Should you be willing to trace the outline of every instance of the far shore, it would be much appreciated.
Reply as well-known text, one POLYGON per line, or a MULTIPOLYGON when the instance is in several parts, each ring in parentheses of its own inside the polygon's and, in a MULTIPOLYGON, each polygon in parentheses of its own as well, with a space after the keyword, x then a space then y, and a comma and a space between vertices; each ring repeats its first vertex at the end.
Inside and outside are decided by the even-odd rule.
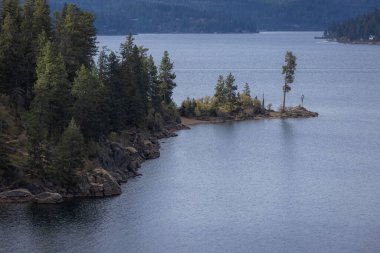
POLYGON ((371 41, 367 40, 363 41, 359 40, 352 40, 354 41, 349 40, 345 40, 333 39, 327 38, 325 39, 329 42, 337 42, 342 44, 346 44, 363 45, 380 45, 380 41, 371 41))

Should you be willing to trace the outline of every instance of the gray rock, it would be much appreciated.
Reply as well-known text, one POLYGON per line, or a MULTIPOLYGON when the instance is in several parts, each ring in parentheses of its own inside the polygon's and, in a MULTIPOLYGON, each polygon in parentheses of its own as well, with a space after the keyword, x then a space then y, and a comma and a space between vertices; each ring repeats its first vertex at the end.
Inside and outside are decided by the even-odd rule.
POLYGON ((35 196, 34 197, 34 202, 41 204, 55 204, 63 202, 63 198, 60 194, 56 193, 46 192, 44 192, 39 194, 35 196))
POLYGON ((77 196, 100 197, 106 196, 121 195, 121 187, 118 182, 109 172, 102 168, 98 168, 93 171, 87 174, 87 176, 83 177, 81 181, 78 185, 80 191, 77 196))
POLYGON ((28 189, 16 189, 14 190, 7 191, 0 193, 0 203, 17 203, 28 202, 32 200, 33 196, 28 189))
POLYGON ((133 147, 127 147, 125 148, 127 152, 128 151, 131 155, 134 155, 138 153, 137 149, 133 147))
POLYGON ((143 143, 144 146, 147 147, 152 147, 153 145, 153 143, 149 140, 144 140, 143 143))

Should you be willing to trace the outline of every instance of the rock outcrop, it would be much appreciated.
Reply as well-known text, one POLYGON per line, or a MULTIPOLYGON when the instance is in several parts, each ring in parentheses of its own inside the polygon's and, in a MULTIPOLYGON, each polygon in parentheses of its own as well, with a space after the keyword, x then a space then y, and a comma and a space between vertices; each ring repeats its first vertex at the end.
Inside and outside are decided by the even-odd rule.
POLYGON ((188 128, 181 124, 173 124, 158 132, 152 133, 131 130, 114 137, 112 141, 108 139, 100 141, 91 151, 93 159, 91 161, 96 169, 90 170, 80 170, 77 174, 76 179, 70 183, 66 182, 54 181, 45 182, 41 180, 37 181, 30 179, 28 184, 24 186, 14 185, 8 187, 6 191, 0 193, 0 203, 25 202, 31 202, 41 204, 54 204, 63 202, 64 198, 83 197, 104 197, 122 194, 120 183, 126 183, 128 179, 141 175, 138 171, 144 160, 157 158, 161 155, 159 151, 160 147, 159 139, 177 136, 175 131, 188 128), (12 188, 21 187, 15 190, 8 190, 12 188), (28 189, 21 189, 23 187, 28 189))
POLYGON ((34 196, 33 199, 34 202, 40 204, 54 204, 61 203, 63 202, 63 198, 61 194, 48 192, 44 192, 34 196))
POLYGON ((33 195, 29 190, 25 189, 15 189, 13 190, 7 191, 0 193, 0 203, 16 203, 14 202, 20 203, 25 202, 29 202, 33 199, 33 195))
POLYGON ((102 168, 98 168, 93 171, 89 173, 85 176, 82 176, 80 182, 78 183, 78 187, 79 191, 75 196, 92 197, 102 197, 107 196, 120 195, 122 191, 120 185, 117 181, 109 172, 102 168))
POLYGON ((300 106, 292 108, 291 108, 288 110, 283 114, 283 118, 305 118, 318 117, 319 114, 318 113, 309 111, 305 108, 300 106))

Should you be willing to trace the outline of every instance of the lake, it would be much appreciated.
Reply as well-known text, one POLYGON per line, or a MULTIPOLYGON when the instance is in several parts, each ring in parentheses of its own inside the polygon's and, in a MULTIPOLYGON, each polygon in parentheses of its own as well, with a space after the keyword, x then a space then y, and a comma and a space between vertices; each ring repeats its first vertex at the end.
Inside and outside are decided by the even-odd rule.
MULTIPOLYGON (((162 140, 161 158, 144 163, 140 171, 144 175, 123 185, 123 195, 114 198, 76 200, 53 206, 25 205, 0 205, 0 252, 212 252, 300 252, 380 252, 380 47, 371 45, 350 45, 314 40, 322 32, 269 32, 257 34, 191 34, 155 35, 145 34, 136 36, 136 43, 149 48, 158 63, 164 50, 168 50, 175 65, 177 83, 174 98, 178 105, 184 98, 212 95, 218 75, 233 73, 241 90, 245 82, 251 84, 252 92, 260 98, 265 94, 265 101, 277 108, 281 102, 282 80, 281 69, 286 51, 291 50, 297 56, 298 66, 296 80, 288 97, 288 105, 299 105, 301 94, 305 95, 305 107, 320 114, 319 118, 249 121, 194 126, 189 130, 178 132, 178 137, 162 140)), ((116 51, 125 37, 100 37, 99 44, 116 51)))

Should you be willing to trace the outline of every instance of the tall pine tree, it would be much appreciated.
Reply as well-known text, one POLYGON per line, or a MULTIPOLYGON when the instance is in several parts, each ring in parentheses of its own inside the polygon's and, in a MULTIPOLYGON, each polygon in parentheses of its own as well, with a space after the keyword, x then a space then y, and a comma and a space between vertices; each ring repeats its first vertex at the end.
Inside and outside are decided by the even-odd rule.
POLYGON ((3 4, 2 19, 0 38, 0 92, 8 95, 15 111, 18 113, 19 107, 24 104, 25 84, 25 67, 24 47, 22 39, 21 26, 22 20, 21 13, 21 9, 17 0, 5 0, 3 4))
POLYGON ((62 12, 56 15, 57 22, 55 27, 56 39, 55 37, 56 43, 64 59, 67 69, 69 81, 73 81, 76 73, 82 65, 90 68, 93 64, 93 56, 97 53, 96 40, 96 29, 94 25, 94 21, 95 19, 92 13, 80 10, 75 4, 69 4, 64 7, 62 12))
POLYGON ((162 59, 161 62, 159 70, 159 77, 161 92, 162 99, 166 104, 170 104, 172 102, 172 98, 173 90, 176 86, 176 84, 174 80, 176 77, 175 73, 173 72, 174 64, 171 62, 168 51, 165 51, 162 59))
POLYGON ((57 51, 51 42, 47 41, 41 52, 37 62, 37 81, 34 88, 35 97, 33 101, 30 113, 39 115, 39 122, 42 129, 46 129, 48 140, 57 138, 63 131, 71 117, 71 106, 72 100, 70 92, 70 84, 67 79, 67 75, 62 56, 57 51))
POLYGON ((74 119, 78 122, 82 129, 82 132, 86 138, 98 139, 101 135, 106 134, 108 127, 108 119, 105 97, 105 89, 97 74, 96 69, 90 71, 83 65, 78 72, 73 85, 72 92, 75 99, 73 110, 74 119))

